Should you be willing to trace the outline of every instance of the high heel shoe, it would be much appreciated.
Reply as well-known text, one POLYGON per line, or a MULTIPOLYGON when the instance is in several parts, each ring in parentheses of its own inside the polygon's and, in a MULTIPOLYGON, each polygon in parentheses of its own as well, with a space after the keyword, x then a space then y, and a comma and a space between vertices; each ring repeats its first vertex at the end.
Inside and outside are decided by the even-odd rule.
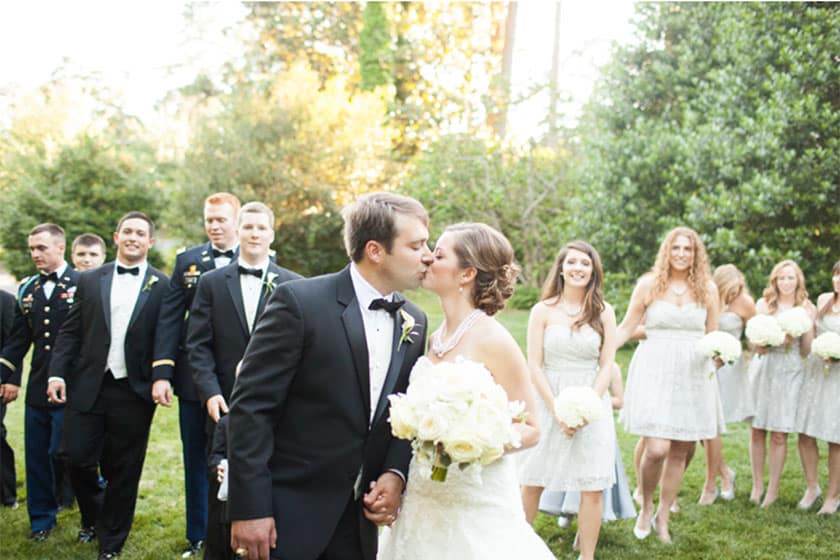
MULTIPOLYGON (((634 523, 633 533, 636 539, 643 540, 648 537, 651 531, 651 528, 644 530, 639 527, 639 522, 642 514, 640 512, 637 517, 635 524, 634 523)), ((652 528, 653 524, 651 521, 651 526, 652 528)))
POLYGON ((728 468, 729 477, 731 482, 731 486, 730 490, 723 490, 721 487, 720 497, 725 500, 730 501, 735 499, 735 483, 737 474, 732 468, 728 468))
POLYGON ((675 498, 673 502, 671 504, 669 508, 670 513, 674 514, 678 514, 682 511, 681 510, 680 506, 676 498, 675 498))
POLYGON ((840 499, 834 503, 834 507, 826 509, 826 504, 824 501, 822 508, 818 511, 818 515, 832 515, 836 513, 840 507, 840 499))
MULTIPOLYGON (((812 500, 806 502, 806 495, 801 499, 797 505, 797 508, 801 510, 807 510, 811 508, 814 504, 822 495, 822 490, 818 485, 817 490, 815 495, 812 500)), ((807 489, 806 494, 807 496, 807 489)))

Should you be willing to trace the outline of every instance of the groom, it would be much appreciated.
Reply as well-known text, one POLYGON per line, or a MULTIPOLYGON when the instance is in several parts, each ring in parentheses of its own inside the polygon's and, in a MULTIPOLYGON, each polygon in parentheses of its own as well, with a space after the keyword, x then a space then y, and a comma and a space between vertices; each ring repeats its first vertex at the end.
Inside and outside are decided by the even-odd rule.
POLYGON ((285 283, 274 291, 247 347, 233 395, 229 423, 230 508, 232 546, 248 559, 318 560, 375 560, 377 544, 377 525, 390 524, 396 518, 410 460, 410 443, 392 437, 388 420, 388 394, 406 391, 410 369, 423 351, 427 319, 421 310, 395 292, 417 287, 433 258, 428 248, 428 214, 415 199, 389 193, 373 193, 361 197, 344 210, 344 240, 351 264, 338 273, 285 283))

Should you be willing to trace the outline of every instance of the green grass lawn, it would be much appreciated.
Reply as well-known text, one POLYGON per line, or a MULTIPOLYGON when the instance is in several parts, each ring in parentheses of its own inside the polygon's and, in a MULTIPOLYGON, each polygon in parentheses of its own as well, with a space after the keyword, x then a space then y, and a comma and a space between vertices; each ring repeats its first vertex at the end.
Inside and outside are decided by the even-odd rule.
MULTIPOLYGON (((769 511, 761 510, 749 503, 750 474, 748 453, 749 427, 740 423, 732 426, 724 438, 724 452, 729 465, 738 472, 736 499, 732 502, 718 501, 715 505, 703 507, 697 505, 704 474, 703 452, 700 448, 688 471, 679 497, 683 512, 672 517, 673 546, 662 545, 652 536, 640 543, 632 535, 633 519, 605 524, 602 529, 598 557, 619 559, 675 558, 696 559, 840 559, 840 516, 818 516, 813 512, 801 512, 794 507, 805 489, 797 453, 795 437, 790 437, 788 458, 781 486, 781 498, 769 511)), ((176 409, 158 409, 155 418, 133 527, 122 556, 125 560, 177 558, 185 543, 184 535, 182 466, 176 409)), ((15 450, 19 479, 18 497, 22 504, 19 510, 0 509, 0 559, 92 559, 96 557, 96 545, 79 545, 74 542, 79 523, 78 509, 59 513, 58 528, 47 542, 35 544, 27 540, 29 529, 24 500, 23 475, 23 408, 20 400, 11 406, 6 419, 10 442, 15 450)), ((540 514, 535 525, 559 558, 573 559, 577 556, 571 549, 575 528, 559 529, 553 517, 540 514)), ((499 317, 524 348, 528 312, 512 310, 502 312, 499 317)), ((442 316, 436 298, 418 291, 409 295, 426 310, 433 329, 440 323, 442 316)), ((617 428, 624 464, 631 470, 633 448, 636 438, 617 428)), ((825 444, 821 444, 821 482, 824 490, 827 484, 825 444)), ((624 349, 617 357, 625 372, 631 352, 624 349)), ((635 477, 628 471, 631 483, 635 477)))

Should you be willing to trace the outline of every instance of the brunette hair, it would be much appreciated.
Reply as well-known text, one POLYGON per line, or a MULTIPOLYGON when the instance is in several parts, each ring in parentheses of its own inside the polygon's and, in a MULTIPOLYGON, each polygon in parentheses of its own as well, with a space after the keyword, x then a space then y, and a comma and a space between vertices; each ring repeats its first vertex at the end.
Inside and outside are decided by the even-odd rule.
POLYGON ((138 211, 131 211, 121 217, 118 223, 117 228, 117 232, 119 232, 124 222, 130 219, 140 219, 144 221, 148 224, 149 228, 149 237, 154 239, 155 227, 154 223, 145 213, 138 211))
POLYGON ((32 228, 29 233, 29 236, 33 236, 42 233, 49 233, 54 238, 59 238, 62 242, 66 242, 65 231, 59 225, 52 223, 42 223, 32 228))
POLYGON ((420 202, 410 197, 388 192, 376 192, 361 196, 342 210, 344 225, 343 235, 346 252, 353 262, 361 262, 368 241, 375 241, 383 245, 389 254, 398 233, 396 227, 396 218, 398 214, 414 216, 428 226, 429 222, 428 214, 420 202))
POLYGON ((99 235, 92 233, 83 233, 74 238, 71 247, 71 252, 75 250, 77 246, 81 245, 87 247, 91 247, 97 245, 101 247, 103 254, 106 252, 106 245, 104 240, 99 235))
POLYGON ((563 275, 563 263, 571 250, 577 250, 587 255, 592 263, 592 273, 585 292, 581 315, 573 324, 573 328, 578 329, 584 325, 589 325, 600 335, 603 344, 604 329, 601 319, 601 314, 605 308, 603 293, 603 271, 600 256, 594 247, 585 241, 575 240, 566 244, 560 249, 543 287, 541 298, 544 302, 555 297, 558 302, 562 296, 565 286, 565 281, 563 275))
POLYGON ((461 268, 476 268, 476 274, 471 296, 473 305, 488 315, 493 315, 502 309, 513 293, 515 283, 519 268, 514 261, 514 250, 508 239, 500 232, 485 223, 459 223, 447 227, 443 233, 453 237, 453 249, 461 268))
MULTIPOLYGON (((818 317, 821 317, 828 313, 832 306, 837 303, 840 298, 840 293, 836 292, 833 288, 833 282, 832 285, 832 297, 827 300, 823 307, 818 310, 818 317)), ((837 261, 834 265, 832 269, 832 276, 840 275, 840 261, 837 261)))

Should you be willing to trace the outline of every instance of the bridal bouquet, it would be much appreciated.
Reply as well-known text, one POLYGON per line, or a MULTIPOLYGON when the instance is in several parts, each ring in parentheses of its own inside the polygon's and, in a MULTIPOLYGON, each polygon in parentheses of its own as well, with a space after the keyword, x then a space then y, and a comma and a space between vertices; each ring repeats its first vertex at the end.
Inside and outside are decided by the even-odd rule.
POLYGON ((784 343, 785 334, 778 322, 774 317, 767 315, 757 315, 747 321, 745 328, 745 333, 750 342, 755 345, 764 347, 779 346, 784 343))
POLYGON ((601 399, 590 386, 571 386, 563 388, 554 399, 554 407, 556 419, 570 428, 575 428, 604 417, 605 411, 601 399))
MULTIPOLYGON (((698 343, 698 348, 703 354, 712 359, 718 358, 723 362, 731 365, 740 357, 742 350, 740 341, 729 333, 722 331, 714 331, 705 335, 698 343)), ((714 370, 709 375, 710 379, 714 373, 714 370)))
POLYGON ((779 325, 784 332, 794 338, 800 337, 812 328, 813 323, 807 312, 801 307, 794 307, 779 314, 777 318, 779 325))
POLYGON ((825 332, 814 339, 811 349, 813 353, 821 358, 825 361, 824 373, 828 374, 831 364, 840 361, 840 334, 832 332, 825 332))
POLYGON ((470 465, 478 469, 499 459, 508 447, 520 447, 521 436, 512 423, 523 418, 524 402, 509 402, 504 389, 496 383, 488 370, 479 363, 462 360, 456 362, 442 362, 421 370, 416 370, 405 394, 390 395, 390 422, 393 435, 397 438, 411 440, 415 459, 419 464, 431 467, 431 479, 444 482, 449 465, 456 464, 463 470, 470 465))

